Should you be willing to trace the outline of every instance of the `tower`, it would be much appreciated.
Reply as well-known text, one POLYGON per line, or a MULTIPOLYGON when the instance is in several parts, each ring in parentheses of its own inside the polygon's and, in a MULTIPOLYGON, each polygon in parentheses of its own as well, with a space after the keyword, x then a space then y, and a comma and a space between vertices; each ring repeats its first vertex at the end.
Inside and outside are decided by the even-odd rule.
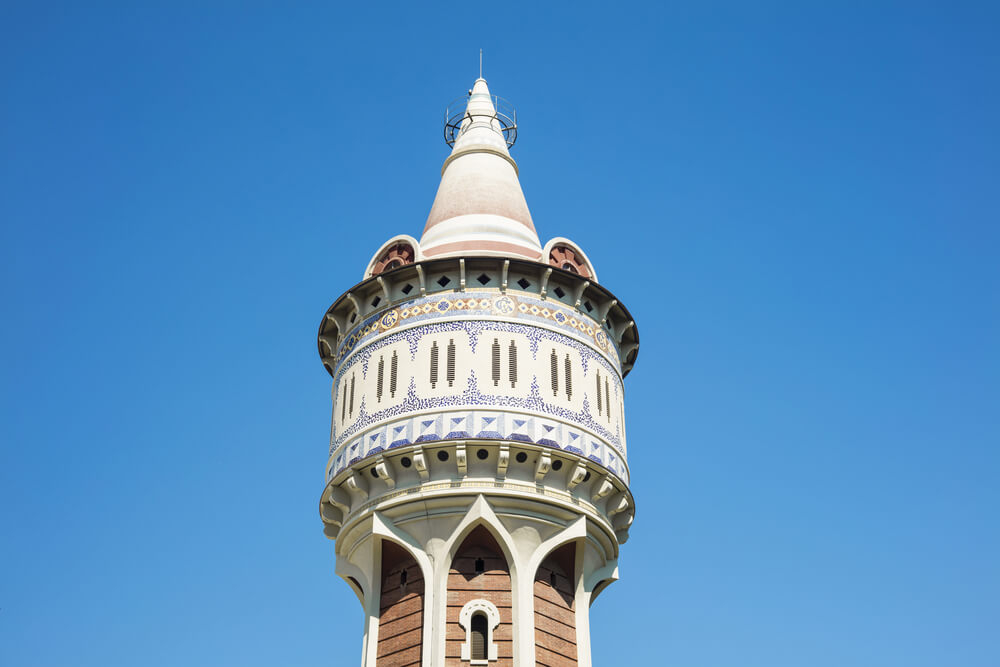
POLYGON ((321 321, 318 338, 321 360, 333 379, 331 445, 320 509, 326 535, 336 541, 336 571, 356 593, 365 613, 363 667, 590 665, 589 608, 602 589, 617 578, 617 558, 634 516, 625 445, 623 379, 635 362, 639 340, 632 316, 600 282, 584 251, 561 236, 540 244, 509 149, 517 138, 516 114, 478 78, 468 96, 446 113, 445 138, 451 148, 421 239, 395 235, 372 256, 361 281, 335 301, 321 321))

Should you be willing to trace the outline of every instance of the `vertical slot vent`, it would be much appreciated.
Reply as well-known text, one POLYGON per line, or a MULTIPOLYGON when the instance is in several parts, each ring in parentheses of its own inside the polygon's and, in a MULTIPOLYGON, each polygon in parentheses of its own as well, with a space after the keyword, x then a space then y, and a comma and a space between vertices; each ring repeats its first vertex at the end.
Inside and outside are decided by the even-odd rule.
POLYGON ((492 379, 495 387, 499 385, 500 377, 500 364, 501 348, 497 338, 495 338, 492 344, 492 379))
POLYGON ((567 353, 565 357, 565 361, 564 365, 565 371, 565 376, 566 394, 568 399, 572 399, 572 369, 570 355, 567 353))
POLYGON ((554 348, 551 353, 550 361, 551 371, 551 386, 554 397, 558 395, 558 359, 554 348))
POLYGON ((517 349, 513 340, 511 340, 509 348, 509 381, 510 379, 512 389, 515 388, 517 380, 517 349))
POLYGON ((453 339, 450 339, 447 349, 447 363, 446 376, 449 388, 454 385, 455 375, 455 364, 456 348, 453 339))
POLYGON ((354 374, 352 374, 349 393, 349 417, 353 418, 353 412, 355 392, 355 382, 356 378, 354 374))
POLYGON ((377 402, 380 402, 383 394, 384 382, 384 368, 385 364, 384 359, 384 355, 380 355, 378 364, 377 387, 376 386, 377 402))
POLYGON ((394 399, 397 388, 398 355, 396 351, 394 351, 391 359, 390 374, 390 384, 389 388, 390 392, 390 397, 394 399))
POLYGON ((430 382, 433 390, 435 388, 438 380, 438 360, 439 350, 436 341, 433 341, 430 353, 430 382))
POLYGON ((603 414, 602 403, 601 384, 601 380, 600 373, 598 372, 594 375, 596 375, 596 399, 598 412, 598 416, 601 416, 603 414))
POLYGON ((605 398, 605 402, 607 406, 607 420, 610 424, 611 411, 611 407, 609 387, 608 379, 606 377, 604 382, 605 398))
POLYGON ((340 392, 338 392, 338 400, 340 401, 342 409, 341 420, 341 424, 345 423, 346 415, 346 411, 347 403, 346 398, 347 382, 346 378, 342 381, 342 386, 340 392))

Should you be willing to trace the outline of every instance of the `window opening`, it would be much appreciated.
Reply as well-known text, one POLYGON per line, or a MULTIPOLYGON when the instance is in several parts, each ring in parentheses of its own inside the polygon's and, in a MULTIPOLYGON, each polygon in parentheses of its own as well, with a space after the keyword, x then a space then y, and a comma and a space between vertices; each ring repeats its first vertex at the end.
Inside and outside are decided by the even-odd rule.
POLYGON ((400 574, 400 583, 401 587, 405 587, 408 577, 408 573, 406 569, 404 569, 400 574))
POLYGON ((447 286, 451 281, 447 276, 442 276, 436 281, 442 288, 447 286))
POLYGON ((565 291, 559 286, 557 286, 553 291, 559 298, 563 298, 565 295, 565 291))
POLYGON ((522 277, 517 282, 517 283, 521 288, 522 290, 526 290, 527 288, 531 286, 531 284, 529 281, 522 277))
POLYGON ((485 614, 477 613, 472 616, 471 623, 471 660, 486 660, 487 620, 485 614))
POLYGON ((557 575, 554 571, 550 571, 550 584, 552 588, 556 588, 557 579, 557 575))
POLYGON ((381 297, 377 296, 372 300, 371 305, 374 308, 378 306, 378 305, 381 301, 381 297))
POLYGON ((477 280, 480 284, 485 286, 486 284, 490 282, 490 278, 487 274, 483 273, 483 274, 478 275, 477 280))
POLYGON ((408 295, 414 288, 412 284, 407 283, 407 284, 402 287, 401 290, 402 291, 404 295, 408 295))
POLYGON ((485 564, 483 558, 477 558, 474 565, 476 574, 483 573, 485 570, 485 564))

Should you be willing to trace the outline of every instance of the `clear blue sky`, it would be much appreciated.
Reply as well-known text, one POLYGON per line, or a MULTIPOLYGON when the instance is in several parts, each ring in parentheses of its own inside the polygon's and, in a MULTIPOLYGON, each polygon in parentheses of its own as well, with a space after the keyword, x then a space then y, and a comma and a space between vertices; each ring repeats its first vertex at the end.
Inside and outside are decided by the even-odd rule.
POLYGON ((0 8, 0 339, 4 352, 0 430, 0 664, 14 666, 355 665, 360 658, 362 615, 354 595, 333 573, 334 551, 316 514, 328 444, 331 381, 316 356, 315 331, 328 304, 358 280, 373 251, 392 234, 421 232, 447 151, 440 128, 444 106, 471 86, 482 46, 489 85, 518 107, 521 130, 514 153, 540 236, 571 236, 590 254, 604 282, 635 314, 643 345, 627 384, 630 459, 639 515, 621 557, 621 580, 598 599, 592 620, 595 665, 659 664, 683 667, 994 667, 1000 663, 1000 130, 1000 11, 995 3, 648 3, 452 3, 442 4, 167 2, 0 8))

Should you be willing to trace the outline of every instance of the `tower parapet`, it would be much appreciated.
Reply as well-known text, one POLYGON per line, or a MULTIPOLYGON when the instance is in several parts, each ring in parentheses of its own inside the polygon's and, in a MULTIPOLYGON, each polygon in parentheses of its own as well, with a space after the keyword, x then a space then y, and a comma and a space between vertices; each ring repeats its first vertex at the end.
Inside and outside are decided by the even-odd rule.
POLYGON ((590 664, 588 608, 596 594, 617 577, 618 547, 626 541, 635 510, 628 482, 623 380, 636 360, 639 338, 631 315, 598 280, 588 257, 570 240, 556 237, 542 248, 521 191, 515 165, 485 81, 479 78, 470 94, 466 115, 453 122, 452 149, 421 241, 402 235, 388 241, 370 261, 363 281, 341 296, 326 313, 319 328, 319 355, 333 379, 333 415, 329 456, 320 512, 327 536, 336 540, 337 571, 357 593, 367 615, 362 665, 479 665, 590 664))

